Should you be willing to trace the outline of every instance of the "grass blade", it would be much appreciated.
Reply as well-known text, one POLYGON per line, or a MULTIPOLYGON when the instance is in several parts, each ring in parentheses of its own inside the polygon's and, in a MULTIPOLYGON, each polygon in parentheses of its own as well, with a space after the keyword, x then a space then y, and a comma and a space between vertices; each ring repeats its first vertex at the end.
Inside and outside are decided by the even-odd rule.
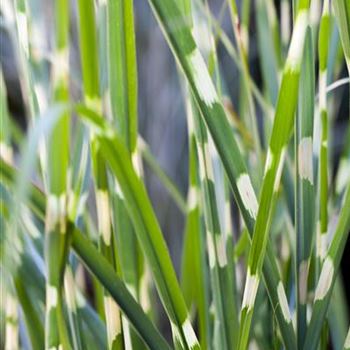
POLYGON ((159 332, 149 320, 138 303, 134 300, 132 296, 128 291, 124 283, 118 278, 113 269, 105 258, 101 256, 91 243, 76 228, 72 228, 72 246, 87 267, 94 273, 127 316, 130 321, 148 346, 152 349, 171 349, 159 332))
MULTIPOLYGON (((139 305, 128 291, 125 285, 117 275, 106 259, 102 256, 88 239, 70 221, 68 230, 71 230, 72 247, 86 265, 99 279, 104 286, 118 303, 130 320, 145 342, 151 349, 171 349, 161 335, 145 314, 139 305)), ((25 199, 43 221, 45 217, 45 203, 46 201, 44 193, 36 187, 31 184, 29 186, 29 196, 25 199)), ((0 167, 1 181, 9 185, 14 183, 17 171, 11 166, 0 158, 0 167)))
POLYGON ((117 179, 122 191, 129 214, 132 219, 136 233, 152 270, 160 296, 170 319, 173 331, 175 343, 184 348, 195 349, 199 348, 199 344, 190 322, 186 306, 181 292, 177 280, 164 239, 145 190, 142 183, 136 174, 129 159, 127 150, 120 140, 116 137, 109 139, 100 137, 99 139, 101 150, 105 159, 108 163, 117 179))
POLYGON ((330 300, 335 281, 339 267, 341 257, 343 253, 348 236, 350 232, 350 212, 348 209, 350 206, 350 185, 348 184, 342 205, 336 230, 334 236, 323 263, 315 294, 313 310, 303 349, 312 350, 316 349, 319 338, 330 300))
MULTIPOLYGON (((171 0, 150 0, 151 4, 160 23, 163 28, 173 52, 184 72, 198 107, 211 135, 221 158, 237 203, 250 233, 252 233, 257 209, 257 201, 242 157, 237 144, 231 132, 230 126, 226 118, 225 113, 216 93, 204 62, 196 46, 189 28, 185 26, 173 28, 171 24, 182 17, 175 3, 171 0)), ((280 295, 284 295, 283 285, 279 284, 280 280, 277 267, 271 250, 268 251, 269 257, 266 268, 265 278, 272 283, 266 284, 269 291, 269 295, 275 308, 285 343, 294 348, 295 340, 291 319, 285 317, 281 305, 285 305, 278 301, 277 289, 279 285, 280 295)))
POLYGON ((304 58, 301 72, 299 102, 299 110, 297 114, 295 131, 296 149, 295 153, 296 161, 296 181, 295 222, 297 239, 296 266, 297 304, 297 331, 298 347, 301 348, 304 342, 307 326, 306 314, 308 287, 308 279, 311 253, 314 234, 315 220, 314 221, 315 213, 314 176, 313 167, 313 139, 314 95, 315 90, 314 83, 315 79, 312 35, 311 28, 309 28, 307 34, 304 53, 304 58))
POLYGON ((330 24, 329 5, 327 1, 324 1, 323 10, 321 19, 318 43, 319 67, 319 106, 322 132, 321 134, 319 168, 319 178, 320 176, 319 185, 320 202, 319 217, 320 222, 319 227, 319 232, 317 232, 317 257, 322 262, 326 252, 327 246, 328 212, 327 204, 328 192, 328 121, 327 100, 326 91, 327 81, 328 51, 330 32, 330 24))
MULTIPOLYGON (((190 309, 192 298, 198 309, 199 329, 199 339, 202 350, 210 348, 209 307, 209 297, 207 287, 207 272, 205 257, 205 242, 203 229, 200 218, 200 188, 198 178, 198 164, 196 142, 193 127, 193 123, 188 123, 189 151, 189 184, 187 204, 188 210, 186 221, 182 262, 182 275, 181 286, 184 293, 184 297, 190 309)), ((189 104, 186 109, 192 108, 189 104)), ((187 116, 190 112, 191 111, 187 111, 187 116)))
POLYGON ((270 224, 278 190, 284 159, 287 144, 292 130, 293 122, 297 99, 300 70, 308 19, 308 15, 309 1, 300 1, 295 26, 293 32, 291 43, 282 78, 273 126, 265 168, 265 173, 262 186, 251 248, 249 253, 248 264, 248 270, 241 313, 240 336, 238 348, 244 350, 247 346, 251 321, 254 308, 254 304, 257 291, 267 243, 270 224))
MULTIPOLYGON (((121 1, 109 0, 107 4, 108 71, 109 93, 112 117, 117 131, 125 143, 136 166, 138 156, 137 147, 137 71, 135 41, 133 5, 133 0, 125 0, 121 1)), ((112 196, 114 211, 114 224, 117 240, 117 247, 120 264, 120 272, 133 295, 138 299, 142 293, 140 281, 145 273, 145 268, 142 254, 125 207, 124 199, 117 190, 112 196)), ((131 347, 137 349, 141 348, 139 342, 129 328, 126 320, 122 319, 123 323, 124 341, 126 349, 131 347)))
MULTIPOLYGON (((79 10, 79 35, 84 94, 85 103, 91 108, 100 113, 102 108, 100 93, 99 69, 97 36, 95 20, 95 9, 94 1, 90 1, 78 0, 79 10)), ((111 264, 116 268, 117 260, 117 255, 114 246, 115 239, 112 230, 111 203, 108 188, 108 180, 106 167, 100 155, 95 135, 92 132, 91 139, 91 149, 92 165, 95 184, 96 205, 98 220, 98 229, 100 237, 100 249, 111 264)), ((123 342, 120 315, 118 308, 109 295, 105 293, 104 300, 105 315, 107 322, 107 333, 109 348, 115 347, 119 348, 123 342)))
MULTIPOLYGON (((66 112, 57 122, 47 142, 48 146, 47 160, 48 184, 49 195, 47 205, 45 224, 45 259, 47 266, 46 307, 46 348, 63 346, 64 349, 70 349, 71 345, 63 313, 63 278, 67 255, 68 245, 66 230, 67 200, 67 190, 69 185, 67 181, 67 174, 69 159, 69 117, 66 112)), ((54 94, 53 98, 55 102, 67 102, 69 98, 68 85, 68 53, 69 17, 65 15, 69 12, 69 2, 65 0, 56 0, 55 5, 55 51, 54 56, 57 61, 53 67, 53 84, 54 94)))
POLYGON ((344 346, 344 350, 346 350, 350 349, 350 328, 349 328, 345 341, 344 346))
POLYGON ((344 0, 333 0, 333 6, 336 19, 338 23, 338 26, 343 47, 343 50, 348 69, 350 75, 350 5, 348 1, 344 0))
POLYGON ((229 349, 234 348, 237 337, 238 320, 232 296, 234 295, 233 286, 232 275, 229 275, 229 268, 226 247, 227 236, 221 231, 215 193, 213 167, 209 149, 209 140, 205 126, 199 115, 195 115, 196 111, 192 111, 193 115, 188 118, 194 118, 195 132, 197 143, 197 149, 200 169, 199 174, 201 178, 201 186, 203 194, 204 212, 207 233, 206 233, 209 262, 213 291, 215 310, 220 325, 218 339, 219 343, 215 346, 224 349, 229 349))

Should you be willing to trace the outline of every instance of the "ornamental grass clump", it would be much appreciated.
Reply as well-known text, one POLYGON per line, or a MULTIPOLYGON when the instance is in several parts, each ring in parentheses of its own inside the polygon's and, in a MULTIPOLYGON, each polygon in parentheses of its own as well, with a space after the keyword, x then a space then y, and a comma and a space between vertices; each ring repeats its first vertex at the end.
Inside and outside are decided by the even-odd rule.
POLYGON ((188 187, 185 195, 163 169, 139 130, 139 98, 145 87, 138 83, 138 67, 143 56, 139 53, 137 3, 130 0, 56 0, 52 2, 52 28, 48 29, 48 12, 37 10, 42 0, 2 0, 1 22, 12 43, 28 125, 25 132, 15 123, 8 97, 10 87, 6 82, 6 71, 1 70, 0 188, 1 194, 1 347, 8 350, 23 349, 74 350, 97 349, 173 349, 200 350, 285 349, 289 350, 350 349, 349 317, 346 311, 348 303, 340 269, 350 231, 350 132, 349 99, 339 92, 349 88, 350 58, 350 2, 346 0, 307 0, 281 1, 281 15, 272 0, 224 0, 219 15, 214 15, 207 0, 152 0, 148 2, 176 62, 187 129, 188 187), (180 259, 172 259, 160 218, 156 214, 146 181, 148 176, 157 177, 185 219, 184 233, 175 238, 183 242, 180 259), (256 25, 254 37, 262 80, 260 84, 251 74, 251 23, 256 25), (223 61, 238 70, 239 79, 236 85, 238 100, 231 99, 223 61), (336 155, 333 139, 338 120, 346 112, 344 127, 336 155), (230 28, 224 28, 222 16, 230 16, 230 28), (222 49, 228 53, 229 61, 220 60, 222 49), (37 43, 49 41, 48 53, 37 43))

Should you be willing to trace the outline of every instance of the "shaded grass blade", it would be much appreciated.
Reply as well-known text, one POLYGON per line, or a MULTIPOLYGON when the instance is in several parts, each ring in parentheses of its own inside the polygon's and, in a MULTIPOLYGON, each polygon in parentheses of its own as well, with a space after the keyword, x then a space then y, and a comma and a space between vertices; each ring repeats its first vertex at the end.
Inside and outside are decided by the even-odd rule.
MULTIPOLYGON (((239 207, 245 222, 251 233, 253 227, 258 205, 244 162, 232 133, 223 108, 219 101, 203 59, 196 46, 188 26, 175 26, 171 25, 182 17, 175 3, 171 0, 160 1, 152 0, 150 2, 162 27, 175 56, 184 72, 200 112, 206 123, 222 161, 239 207)), ((290 318, 285 318, 281 306, 276 297, 280 279, 273 255, 270 256, 265 278, 274 281, 266 285, 276 311, 285 342, 289 344, 294 348, 292 344, 296 341, 290 318)), ((282 284, 282 290, 280 294, 285 295, 282 284)), ((271 249, 268 254, 273 254, 271 249)))
POLYGON ((309 27, 306 38, 303 63, 301 71, 299 101, 299 108, 296 119, 295 136, 296 180, 295 221, 297 239, 296 258, 297 311, 297 329, 298 347, 301 348, 304 342, 307 326, 306 312, 307 307, 308 279, 312 246, 314 240, 315 214, 315 199, 313 163, 313 136, 314 96, 315 92, 314 81, 315 81, 313 47, 311 27, 309 27))
MULTIPOLYGON (((71 231, 72 246, 84 263, 99 279, 104 286, 118 303, 147 344, 153 349, 171 349, 145 314, 142 309, 133 298, 121 280, 117 275, 106 259, 102 256, 88 239, 81 233, 79 229, 75 227, 73 223, 68 223, 71 231)), ((25 198, 28 203, 43 221, 45 217, 45 204, 46 200, 43 192, 35 186, 29 184, 29 197, 25 198)), ((13 184, 16 177, 16 170, 1 159, 0 162, 0 167, 1 181, 5 181, 9 185, 13 184)))
MULTIPOLYGON (((254 228, 253 238, 248 260, 248 270, 246 281, 241 313, 240 336, 238 348, 245 349, 248 341, 251 321, 264 258, 272 216, 277 196, 284 160, 287 145, 292 129, 297 100, 300 69, 307 27, 308 15, 309 1, 300 1, 298 9, 296 23, 294 28, 290 47, 283 73, 282 80, 277 103, 276 111, 265 167, 265 172, 260 197, 256 221, 254 228)), ((287 310, 286 313, 289 314, 288 306, 284 300, 283 304, 287 310)))
POLYGON ((323 263, 319 280, 316 287, 313 310, 303 349, 313 350, 316 349, 319 338, 330 300, 340 263, 341 257, 344 251, 346 242, 350 231, 350 189, 349 183, 343 200, 336 230, 334 236, 323 263))

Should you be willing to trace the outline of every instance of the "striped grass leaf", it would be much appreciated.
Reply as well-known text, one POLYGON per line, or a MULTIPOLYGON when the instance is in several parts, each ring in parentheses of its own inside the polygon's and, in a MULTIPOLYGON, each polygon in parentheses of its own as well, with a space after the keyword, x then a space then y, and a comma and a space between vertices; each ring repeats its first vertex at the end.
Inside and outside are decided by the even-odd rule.
POLYGON ((322 18, 321 16, 318 44, 319 68, 319 107, 321 123, 320 157, 319 162, 319 194, 320 198, 319 219, 319 226, 317 234, 317 257, 322 261, 325 255, 326 249, 328 222, 328 210, 327 206, 328 190, 328 118, 326 88, 327 84, 328 51, 330 31, 330 23, 329 6, 328 1, 325 1, 323 5, 322 18))
MULTIPOLYGON (((189 185, 187 197, 187 206, 188 210, 184 235, 183 251, 182 252, 181 286, 188 308, 193 304, 197 307, 197 311, 199 323, 199 337, 201 348, 206 349, 210 348, 210 344, 209 299, 209 294, 207 286, 207 273, 205 249, 205 240, 203 227, 201 223, 200 188, 198 173, 198 163, 196 142, 193 127, 193 123, 188 123, 189 155, 189 185)), ((191 107, 189 99, 187 102, 187 116, 191 111, 191 107)))
MULTIPOLYGON (((19 301, 24 312, 24 316, 29 335, 33 348, 44 348, 44 328, 38 312, 38 308, 30 302, 34 290, 39 288, 40 292, 34 295, 39 301, 45 298, 45 286, 44 271, 39 271, 38 266, 34 262, 30 253, 20 254, 21 263, 17 270, 18 272, 14 278, 14 284, 19 301)), ((90 317, 84 317, 84 321, 88 322, 91 331, 97 341, 96 344, 105 348, 105 344, 101 335, 104 329, 99 320, 97 320, 95 312, 91 308, 81 294, 78 294, 77 303, 77 311, 84 316, 88 315, 90 317)), ((43 193, 36 187, 31 185, 28 196, 29 206, 34 213, 36 218, 41 225, 44 226, 46 200, 43 193)), ((9 185, 17 180, 14 171, 5 163, 1 163, 1 179, 4 184, 9 185)), ((23 216, 24 223, 33 239, 38 240, 43 232, 38 230, 34 233, 30 233, 29 226, 29 221, 32 220, 29 215, 23 216)), ((32 227, 36 224, 31 223, 32 227)))
MULTIPOLYGON (((97 35, 95 19, 95 12, 94 1, 83 1, 78 1, 79 16, 79 36, 84 96, 86 105, 100 113, 102 109, 100 90, 99 64, 97 35)), ((99 242, 100 250, 112 265, 116 269, 117 261, 117 253, 114 248, 115 246, 115 238, 112 225, 111 200, 108 189, 108 179, 106 166, 100 154, 99 148, 93 131, 91 134, 91 151, 93 174, 95 185, 96 206, 98 219, 98 229, 100 237, 99 242)), ((107 329, 108 345, 110 349, 123 347, 123 339, 121 323, 121 318, 118 307, 107 293, 104 294, 104 303, 105 315, 107 323, 107 329)))
MULTIPOLYGON (((219 101, 203 59, 200 54, 188 27, 184 26, 174 28, 170 23, 176 23, 176 18, 182 18, 176 5, 172 0, 161 1, 152 0, 151 4, 160 23, 163 28, 173 52, 184 72, 199 110, 205 121, 222 161, 237 203, 240 209, 246 225, 252 234, 258 204, 252 187, 251 182, 236 142, 232 134, 222 106, 219 101)), ((294 348, 295 337, 289 313, 285 313, 285 303, 280 303, 278 296, 285 300, 285 292, 279 275, 272 248, 268 252, 265 277, 268 283, 266 283, 272 303, 274 306, 285 343, 294 348)))
POLYGON ((350 73, 350 5, 348 1, 344 0, 334 0, 333 3, 334 13, 337 21, 343 48, 343 50, 348 69, 350 73))
POLYGON ((315 90, 314 83, 315 79, 314 66, 313 48, 311 28, 309 27, 306 38, 304 56, 301 71, 299 98, 299 108, 296 119, 295 128, 296 187, 295 216, 296 242, 297 246, 296 251, 296 272, 297 298, 297 331, 298 347, 301 348, 304 342, 307 326, 306 314, 308 289, 308 279, 310 263, 310 259, 314 234, 315 220, 315 199, 313 163, 313 136, 314 96, 315 90))
MULTIPOLYGON (((197 0, 200 11, 203 15, 207 17, 213 28, 214 42, 221 41, 223 45, 227 52, 234 62, 239 70, 243 72, 242 64, 240 60, 239 55, 237 51, 230 40, 229 36, 222 30, 221 25, 219 20, 215 18, 211 11, 209 7, 206 7, 201 3, 197 0)), ((249 72, 247 72, 252 93, 256 101, 265 112, 272 118, 273 112, 274 107, 266 100, 253 79, 251 77, 249 72)))
MULTIPOLYGON (((237 51, 231 42, 228 36, 222 29, 218 20, 214 16, 208 7, 206 9, 201 3, 200 9, 203 14, 208 17, 208 19, 212 25, 215 32, 215 41, 221 41, 225 49, 236 65, 238 69, 242 72, 243 70, 241 62, 239 58, 237 51)), ((260 91, 258 87, 250 75, 249 73, 249 83, 251 87, 253 95, 257 102, 260 106, 266 113, 268 115, 272 118, 273 114, 273 107, 264 97, 260 91)))
POLYGON ((210 146, 210 142, 205 125, 195 110, 190 113, 189 118, 193 118, 194 129, 195 133, 199 163, 199 175, 201 179, 202 198, 204 209, 204 214, 206 226, 206 236, 209 259, 209 264, 215 309, 215 313, 220 324, 218 338, 218 343, 214 346, 224 349, 234 348, 237 337, 236 331, 238 327, 237 313, 233 302, 233 298, 225 298, 225 295, 234 296, 232 276, 228 273, 230 272, 226 248, 227 238, 225 232, 221 231, 215 191, 214 182, 214 175, 211 155, 209 150, 210 146))
MULTIPOLYGON (((26 179, 32 171, 36 163, 34 155, 38 144, 42 138, 42 134, 46 132, 49 134, 59 117, 62 113, 62 109, 56 107, 47 112, 44 118, 40 120, 35 128, 31 130, 28 136, 28 141, 23 144, 22 147, 21 171, 14 180, 15 182, 15 191, 10 202, 10 208, 11 216, 9 219, 9 232, 16 232, 16 236, 10 235, 10 241, 13 259, 11 264, 14 271, 19 271, 23 265, 21 257, 25 246, 21 227, 18 220, 21 216, 15 204, 17 200, 20 202, 26 197, 27 189, 26 179)), ((51 287, 55 292, 55 299, 51 300, 47 294, 47 311, 50 317, 47 317, 46 336, 46 344, 50 342, 65 343, 69 348, 69 342, 65 327, 64 318, 62 311, 62 298, 58 294, 58 286, 60 286, 60 280, 59 275, 65 260, 65 247, 63 243, 61 246, 57 246, 53 254, 46 246, 46 252, 48 260, 54 254, 56 255, 55 266, 50 265, 52 267, 48 274, 50 281, 54 280, 55 285, 51 287), (51 324, 53 319, 55 323, 51 324)), ((50 222, 57 224, 58 232, 60 236, 58 238, 63 240, 66 237, 60 233, 64 227, 65 216, 60 216, 60 221, 53 220, 50 222)), ((33 325, 32 329, 38 330, 37 338, 34 343, 40 342, 40 330, 39 323, 37 329, 33 325)), ((29 312, 34 309, 29 308, 25 308, 29 312)), ((59 188, 60 182, 55 189, 59 188)), ((48 220, 46 214, 45 221, 48 220)), ((17 278, 16 273, 13 274, 17 278)), ((66 180, 62 179, 63 183, 66 180)))
POLYGON ((292 130, 294 115, 296 107, 301 62, 307 28, 309 1, 300 1, 294 29, 281 83, 272 132, 270 140, 267 158, 265 165, 265 173, 262 185, 257 215, 251 247, 248 260, 248 268, 241 314, 240 333, 238 349, 245 349, 248 341, 251 321, 254 308, 254 304, 258 286, 266 248, 273 210, 275 205, 284 159, 287 144, 292 130))
POLYGON ((335 233, 324 260, 315 293, 313 309, 303 349, 314 350, 317 346, 323 324, 329 304, 339 267, 341 258, 344 251, 346 242, 350 231, 350 212, 348 209, 350 206, 350 196, 349 183, 346 192, 344 196, 335 233))
MULTIPOLYGON (((153 349, 171 349, 161 335, 145 314, 142 309, 132 296, 122 281, 117 275, 106 259, 101 255, 93 245, 72 222, 68 222, 68 230, 72 231, 70 236, 72 241, 72 247, 93 274, 95 274, 104 286, 120 306, 123 311, 131 321, 135 328, 148 346, 153 349)), ((28 197, 21 198, 26 202, 27 200, 29 205, 43 221, 45 217, 46 198, 44 193, 34 185, 30 184, 28 190, 28 197)), ((1 181, 9 185, 14 184, 18 175, 18 171, 1 159, 0 164, 1 181)))
MULTIPOLYGON (((214 148, 206 127, 200 116, 192 96, 187 93, 187 121, 190 139, 194 137, 196 145, 199 166, 198 175, 200 179, 201 199, 204 216, 206 244, 209 257, 209 270, 213 294, 213 311, 217 318, 217 326, 214 327, 213 340, 209 345, 220 348, 234 348, 237 337, 236 332, 231 330, 238 329, 238 322, 236 304, 234 300, 235 290, 233 260, 228 259, 228 253, 232 254, 232 235, 225 225, 227 218, 220 216, 219 212, 227 211, 227 202, 216 199, 224 197, 224 177, 220 178, 221 163, 214 148), (227 294, 231 298, 224 298, 227 294), (219 206, 223 202, 223 206, 219 206)), ((194 5, 193 10, 193 30, 200 47, 207 57, 210 65, 209 69, 216 80, 220 92, 220 75, 215 44, 211 32, 211 21, 201 17, 194 5), (206 31, 201 30, 205 26, 210 29, 206 31), (204 45, 205 40, 208 44, 204 45)), ((208 2, 204 5, 208 10, 208 2)))
MULTIPOLYGON (((46 334, 45 346, 49 348, 62 346, 66 349, 70 349, 71 347, 63 312, 63 278, 67 255, 68 245, 66 230, 67 204, 67 174, 69 159, 69 114, 64 114, 57 122, 47 142, 48 150, 47 156, 48 188, 48 197, 45 224, 45 258, 47 269, 46 304, 46 334)), ((65 0, 57 0, 55 4, 55 45, 54 56, 57 61, 53 68, 53 101, 64 103, 68 101, 68 70, 69 18, 65 15, 68 11, 69 2, 65 0)))
POLYGON ((188 313, 165 242, 143 184, 137 175, 134 170, 126 149, 119 138, 116 136, 111 139, 104 137, 99 137, 100 148, 104 157, 117 179, 122 191, 129 214, 131 218, 137 235, 150 266, 154 276, 155 282, 171 323, 175 343, 182 348, 196 349, 200 347, 190 322, 188 313))
POLYGON ((191 325, 186 305, 171 261, 170 256, 157 220, 143 183, 137 174, 131 161, 129 153, 122 139, 116 134, 108 123, 98 114, 94 110, 81 106, 78 109, 79 113, 96 131, 96 140, 98 143, 101 154, 113 173, 117 180, 136 233, 153 274, 158 291, 169 318, 171 324, 175 345, 181 348, 196 349, 200 348, 196 335, 191 325))
POLYGON ((148 346, 152 349, 171 349, 159 332, 151 322, 146 315, 139 304, 138 304, 130 293, 125 285, 115 272, 106 259, 100 255, 100 254, 84 235, 80 233, 77 228, 73 228, 72 239, 72 245, 75 251, 92 273, 94 273, 125 314, 148 346))
MULTIPOLYGON (((137 136, 137 71, 135 41, 133 5, 133 0, 118 1, 110 0, 107 4, 107 50, 109 98, 112 116, 117 131, 128 149, 136 169, 138 169, 137 136)), ((124 200, 119 191, 112 195, 112 201, 114 209, 114 217, 113 221, 117 239, 117 247, 120 264, 120 272, 131 292, 138 299, 142 293, 140 281, 145 273, 145 268, 140 248, 137 243, 135 234, 132 229, 132 225, 126 210, 124 200)), ((125 347, 139 349, 141 345, 124 319, 123 320, 123 327, 125 347), (129 337, 132 344, 127 344, 129 337)), ((116 187, 120 186, 115 182, 116 187)))

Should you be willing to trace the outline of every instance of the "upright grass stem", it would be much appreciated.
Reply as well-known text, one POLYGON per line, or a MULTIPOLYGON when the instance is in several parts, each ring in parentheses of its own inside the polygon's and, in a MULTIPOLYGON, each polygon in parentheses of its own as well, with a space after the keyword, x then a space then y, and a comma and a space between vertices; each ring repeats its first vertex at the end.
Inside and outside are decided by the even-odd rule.
MULTIPOLYGON (((79 32, 82 70, 84 93, 84 99, 87 106, 101 114, 102 107, 100 93, 99 68, 99 64, 97 52, 97 34, 96 30, 94 1, 91 0, 87 1, 79 0, 79 32)), ((114 235, 112 231, 110 195, 109 197, 107 171, 106 166, 101 156, 95 133, 92 131, 90 136, 92 164, 95 186, 96 204, 98 220, 98 229, 100 237, 99 242, 101 251, 115 269, 117 266, 117 259, 116 252, 114 248, 114 235)), ((109 349, 119 348, 123 345, 120 315, 118 307, 108 294, 107 292, 104 297, 104 304, 107 327, 107 333, 109 349)))
POLYGON ((236 315, 235 305, 232 297, 234 294, 232 276, 228 275, 229 269, 226 248, 226 237, 225 233, 221 231, 215 193, 213 167, 209 149, 209 139, 204 124, 199 115, 193 115, 188 118, 194 118, 195 132, 197 143, 197 149, 200 169, 199 173, 201 180, 201 187, 203 192, 204 214, 206 225, 206 231, 207 246, 209 257, 209 265, 213 290, 213 295, 215 308, 215 312, 221 325, 217 339, 218 341, 215 346, 224 349, 229 349, 234 348, 237 337, 236 331, 238 326, 238 320, 235 315, 236 315), (231 296, 225 299, 225 295, 231 296))
MULTIPOLYGON (((120 278, 118 277, 106 258, 102 256, 89 240, 72 222, 68 222, 68 230, 70 234, 71 246, 93 274, 100 280, 103 285, 113 297, 130 320, 147 345, 152 349, 170 349, 170 347, 149 319, 130 293, 120 278)), ((30 207, 43 222, 45 218, 45 211, 46 201, 45 194, 37 187, 31 184, 29 187, 29 195, 26 199, 30 207)), ((1 182, 9 185, 15 183, 16 175, 17 177, 19 172, 0 158, 0 166, 1 182)))
POLYGON ((46 11, 37 11, 37 0, 1 0, 2 27, 9 32, 19 67, 19 77, 26 113, 30 119, 25 132, 19 130, 12 116, 10 84, 0 76, 0 229, 6 233, 0 241, 1 273, 7 278, 3 289, 17 301, 0 308, 0 313, 8 311, 7 330, 14 336, 6 336, 4 327, 0 327, 0 336, 11 349, 30 346, 34 349, 171 349, 151 320, 156 318, 151 297, 156 290, 165 312, 162 317, 171 329, 174 347, 179 350, 244 349, 251 347, 315 350, 328 347, 349 348, 348 322, 341 276, 337 275, 350 230, 349 128, 331 143, 341 155, 339 162, 328 155, 328 136, 339 131, 327 122, 344 109, 340 91, 326 99, 328 92, 350 80, 341 79, 327 87, 327 75, 337 80, 345 61, 349 69, 350 37, 350 8, 347 0, 333 0, 333 14, 328 0, 304 0, 282 1, 280 23, 272 0, 257 0, 255 14, 258 27, 258 51, 264 82, 262 90, 253 80, 248 63, 251 0, 242 0, 239 15, 236 1, 224 2, 217 20, 211 12, 207 0, 149 0, 182 74, 180 78, 188 113, 189 184, 187 198, 165 174, 138 135, 137 125, 138 97, 135 25, 142 29, 142 21, 134 23, 133 0, 77 0, 78 13, 70 12, 69 0, 55 0, 49 7, 54 23, 46 29, 46 11), (169 192, 186 218, 180 285, 161 229, 146 188, 140 155, 169 192), (232 91, 226 63, 216 45, 221 41, 240 73, 239 114, 228 96, 232 91), (70 42, 74 43, 75 17, 78 24, 82 82, 75 69, 74 55, 68 54, 70 42), (320 138, 320 162, 315 192, 313 129, 320 138), (222 22, 230 4, 236 48, 224 31, 222 22), (263 118, 259 118, 259 134, 253 139, 256 118, 254 101, 261 107, 263 118), (279 39, 279 28, 289 32, 286 17, 294 19, 291 43, 288 34, 279 39), (312 127, 315 102, 319 107, 321 129, 312 127), (314 43, 318 38, 318 72, 315 78, 314 43), (81 90, 84 103, 68 102, 81 90), (315 201, 317 205, 320 231, 316 237, 315 201), (239 212, 230 208, 231 189, 235 200, 239 212), (335 176, 335 187, 327 173, 328 164, 335 176), (264 175, 259 177, 264 158, 267 154, 264 175), (294 148, 287 144, 294 131, 294 148), (15 170, 16 160, 21 158, 21 169, 15 170), (251 181, 260 194, 258 201, 251 181), (266 289, 258 288, 262 278, 266 289), (16 328, 9 321, 17 317, 16 328), (67 86, 75 86, 71 95, 67 86), (271 304, 266 305, 266 291, 271 304), (243 295, 242 306, 239 299, 240 291, 243 295), (87 200, 90 193, 96 201, 87 200), (315 95, 316 78, 319 92, 315 95), (93 274, 90 278, 83 266, 93 274))
MULTIPOLYGON (((242 350, 247 347, 251 322, 253 313, 255 300, 260 278, 268 237, 268 235, 279 186, 287 144, 292 130, 293 122, 297 99, 300 70, 308 19, 309 1, 300 1, 296 17, 296 21, 288 54, 284 70, 277 104, 275 117, 265 167, 265 173, 262 186, 253 237, 248 259, 248 271, 245 286, 241 313, 240 334, 239 338, 238 349, 242 350)), ((285 308, 287 318, 290 319, 288 305, 284 299, 283 304, 285 308)))
POLYGON ((303 349, 306 350, 314 350, 317 346, 330 300, 332 292, 338 271, 342 255, 344 251, 346 242, 350 232, 350 212, 348 209, 350 206, 350 183, 349 183, 346 190, 342 204, 337 226, 331 243, 324 260, 315 293, 313 309, 303 349))
POLYGON ((187 202, 188 212, 186 222, 182 263, 182 288, 184 292, 185 300, 192 298, 198 309, 199 329, 199 338, 201 347, 203 350, 211 348, 209 312, 209 295, 207 285, 207 273, 205 247, 205 238, 201 221, 200 192, 200 188, 198 172, 198 166, 197 149, 193 123, 189 119, 192 108, 190 98, 187 101, 187 118, 189 145, 189 186, 187 198, 187 202), (195 284, 193 281, 195 277, 195 284))
MULTIPOLYGON (((139 155, 137 151, 137 70, 134 25, 133 0, 125 0, 121 1, 109 0, 107 4, 107 50, 109 97, 112 116, 117 131, 124 141, 136 169, 138 169, 139 155)), ((112 196, 114 216, 113 222, 117 239, 117 248, 120 265, 120 273, 123 277, 131 293, 138 299, 142 293, 140 281, 144 277, 145 271, 142 254, 125 207, 124 199, 120 191, 116 191, 112 196)), ((126 319, 122 318, 123 322, 124 342, 126 348, 131 347, 139 349, 135 336, 126 319)), ((114 186, 119 187, 117 181, 114 186)))
POLYGON ((304 342, 307 326, 306 314, 308 290, 308 281, 312 244, 314 240, 315 208, 313 160, 313 131, 314 101, 313 97, 315 92, 314 82, 315 78, 314 69, 314 61, 312 35, 311 29, 309 28, 307 34, 303 59, 300 82, 299 105, 295 125, 296 190, 295 211, 296 242, 297 246, 296 251, 296 274, 297 296, 297 330, 298 348, 302 347, 304 342))
MULTIPOLYGON (((48 141, 48 157, 47 161, 48 169, 48 188, 49 192, 45 223, 46 236, 45 241, 45 256, 48 276, 46 290, 46 349, 62 346, 65 350, 71 347, 63 312, 63 278, 68 249, 68 241, 66 229, 67 207, 67 192, 69 185, 67 175, 69 159, 69 117, 66 112, 57 122, 48 141)), ((69 16, 65 15, 69 12, 69 4, 67 0, 56 0, 55 5, 55 50, 54 54, 55 62, 52 68, 53 84, 53 101, 58 102, 67 102, 69 98, 68 88, 69 44, 68 36, 69 30, 69 16)))
MULTIPOLYGON (((250 233, 252 232, 258 206, 254 191, 242 157, 237 144, 232 134, 222 106, 218 98, 203 60, 196 46, 191 33, 187 26, 176 27, 176 31, 170 24, 172 19, 181 18, 179 11, 175 3, 171 0, 160 1, 152 0, 151 4, 160 23, 163 27, 167 38, 175 56, 184 72, 198 107, 212 137, 215 145, 221 158, 237 203, 250 233)), ((285 300, 285 292, 279 276, 277 265, 273 256, 273 250, 269 248, 264 276, 267 281, 266 285, 272 304, 276 312, 285 343, 290 348, 294 348, 295 337, 289 313, 285 311, 285 302, 281 303, 280 299, 285 300)))
POLYGON ((319 71, 319 110, 321 122, 320 158, 319 169, 320 167, 319 175, 319 195, 320 199, 319 216, 319 228, 317 234, 316 254, 319 261, 318 263, 324 259, 327 248, 328 213, 328 141, 328 123, 327 100, 326 90, 327 82, 327 74, 328 52, 330 33, 330 24, 329 5, 328 1, 324 1, 322 15, 320 25, 318 41, 319 71))

